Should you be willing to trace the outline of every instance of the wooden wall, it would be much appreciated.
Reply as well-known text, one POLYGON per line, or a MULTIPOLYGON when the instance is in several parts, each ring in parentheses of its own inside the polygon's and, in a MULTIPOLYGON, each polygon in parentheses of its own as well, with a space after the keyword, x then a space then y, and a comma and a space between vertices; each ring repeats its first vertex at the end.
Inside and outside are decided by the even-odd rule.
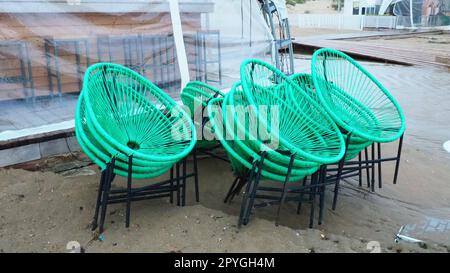
MULTIPOLYGON (((44 47, 44 37, 51 37, 58 39, 88 39, 89 55, 92 64, 97 61, 97 48, 96 41, 98 35, 128 35, 173 33, 169 13, 129 13, 125 14, 81 13, 52 13, 0 14, 0 40, 23 40, 28 42, 31 61, 33 78, 36 96, 44 96, 49 95, 49 85, 44 47)), ((61 52, 60 67, 63 72, 62 79, 62 90, 67 93, 79 91, 74 55, 71 51, 61 52)), ((0 52, 0 77, 6 75, 12 76, 20 74, 19 62, 8 54, 0 52)), ((10 84, 0 83, 0 100, 23 98, 23 89, 21 84, 10 84)), ((194 32, 200 29, 200 13, 185 13, 181 16, 184 32, 194 32)), ((82 56, 82 68, 86 66, 86 57, 82 56)), ((84 45, 80 50, 85 53, 84 45)), ((56 79, 54 79, 55 88, 56 92, 56 79)))

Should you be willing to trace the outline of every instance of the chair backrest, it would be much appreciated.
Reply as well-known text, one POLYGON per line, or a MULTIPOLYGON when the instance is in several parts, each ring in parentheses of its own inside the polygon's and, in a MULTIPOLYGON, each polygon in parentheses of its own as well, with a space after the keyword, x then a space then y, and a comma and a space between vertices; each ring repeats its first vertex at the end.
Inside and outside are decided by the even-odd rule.
POLYGON ((317 95, 322 105, 342 129, 355 135, 372 141, 381 142, 388 142, 393 141, 401 137, 405 130, 405 121, 403 113, 400 107, 393 97, 381 83, 357 62, 347 55, 334 49, 325 48, 317 51, 313 55, 311 67, 313 81, 317 95))
POLYGON ((250 59, 244 62, 241 67, 241 78, 243 93, 248 104, 248 106, 256 108, 255 111, 259 116, 258 106, 278 106, 279 120, 280 144, 308 160, 319 162, 325 164, 338 162, 343 155, 345 150, 345 144, 343 138, 336 125, 322 107, 307 94, 307 92, 276 68, 262 61, 250 59))
POLYGON ((90 67, 86 73, 83 88, 82 95, 85 100, 87 115, 103 139, 110 142, 121 150, 133 155, 135 150, 134 144, 149 143, 149 139, 161 138, 161 141, 154 143, 165 143, 165 147, 146 147, 155 151, 161 150, 161 156, 141 156, 150 160, 171 160, 171 154, 175 158, 186 156, 195 144, 196 138, 195 128, 190 118, 185 111, 166 94, 152 83, 130 69, 117 64, 99 63, 90 67))

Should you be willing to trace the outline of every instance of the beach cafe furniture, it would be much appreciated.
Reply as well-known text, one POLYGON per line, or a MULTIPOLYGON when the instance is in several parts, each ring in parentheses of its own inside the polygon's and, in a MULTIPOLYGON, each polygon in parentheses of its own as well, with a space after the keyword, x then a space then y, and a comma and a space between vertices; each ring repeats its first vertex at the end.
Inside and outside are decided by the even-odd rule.
POLYGON ((208 124, 208 118, 206 115, 206 108, 210 100, 217 98, 223 98, 224 94, 217 89, 205 83, 197 81, 191 81, 183 89, 180 96, 183 103, 189 112, 192 119, 196 127, 197 135, 197 143, 192 153, 193 157, 193 164, 195 176, 195 190, 196 200, 198 203, 200 199, 199 195, 198 180, 199 171, 198 173, 198 155, 204 155, 222 160, 228 162, 228 159, 221 156, 214 152, 217 149, 222 147, 220 143, 218 143, 211 132, 211 128, 208 124), (204 135, 204 133, 210 133, 208 136, 204 135))
POLYGON ((319 225, 322 221, 326 179, 326 165, 338 163, 345 156, 345 141, 338 128, 325 111, 303 91, 298 93, 303 94, 302 102, 303 108, 295 108, 290 101, 286 101, 288 94, 299 87, 285 75, 272 66, 259 60, 250 59, 244 62, 241 67, 241 83, 236 83, 224 99, 218 98, 210 101, 208 107, 208 113, 214 132, 228 153, 236 177, 224 201, 228 202, 246 186, 240 213, 239 225, 247 224, 253 209, 270 205, 278 205, 277 225, 281 206, 286 201, 296 202, 299 208, 304 201, 311 202, 310 226, 313 226, 316 195, 320 195, 319 225), (264 114, 260 112, 260 106, 275 107, 279 110, 275 113, 276 123, 280 125, 276 133, 271 135, 271 140, 280 144, 275 147, 259 134, 253 134, 265 128, 270 131, 276 129, 264 114), (269 180, 281 183, 281 187, 272 187, 260 184, 261 180, 269 180), (257 124, 257 130, 250 129, 251 124, 257 124), (243 113, 242 109, 251 109, 243 113))
POLYGON ((149 81, 130 69, 117 64, 105 63, 98 63, 88 68, 85 75, 83 87, 78 103, 75 120, 76 124, 76 134, 79 144, 92 161, 98 165, 102 172, 99 188, 94 218, 93 229, 99 226, 99 232, 103 232, 105 217, 108 204, 126 203, 126 227, 130 225, 130 202, 158 198, 169 198, 173 203, 173 194, 177 193, 177 204, 184 204, 186 189, 186 179, 194 175, 186 173, 186 164, 185 159, 195 146, 196 142, 196 133, 195 128, 189 116, 165 93, 149 81), (132 188, 132 179, 148 179, 158 177, 170 172, 170 179, 139 188, 132 188), (117 175, 127 178, 127 189, 112 189, 112 182, 117 175), (184 165, 182 174, 180 174, 180 164, 184 165), (176 166, 176 175, 174 175, 174 166, 176 166))
MULTIPOLYGON (((367 172, 369 186, 375 191, 375 165, 378 165, 378 179, 379 187, 382 188, 381 171, 382 162, 395 161, 394 185, 397 181, 404 133, 406 128, 404 114, 398 103, 384 86, 360 64, 347 55, 334 49, 324 48, 315 52, 312 58, 311 68, 313 85, 308 84, 311 88, 309 94, 313 93, 315 98, 337 124, 349 143, 346 159, 344 173, 345 177, 358 176, 361 186, 361 169, 372 170, 371 178, 367 172), (397 141, 399 139, 399 145, 396 157, 388 158, 382 158, 381 151, 381 144, 397 141), (366 151, 370 145, 372 156, 370 160, 366 151), (362 161, 361 154, 364 149, 367 159, 362 161), (377 155, 375 155, 375 147, 377 147, 377 155), (352 161, 357 156, 358 160, 352 161)), ((336 201, 332 207, 336 209, 336 201)), ((335 187, 337 192, 339 187, 335 187)))

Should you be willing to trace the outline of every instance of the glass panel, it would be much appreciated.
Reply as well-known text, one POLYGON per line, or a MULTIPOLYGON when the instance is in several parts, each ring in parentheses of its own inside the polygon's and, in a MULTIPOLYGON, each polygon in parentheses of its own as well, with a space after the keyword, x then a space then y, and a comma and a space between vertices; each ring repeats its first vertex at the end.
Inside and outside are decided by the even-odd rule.
MULTIPOLYGON (((258 58, 271 62, 271 46, 272 37, 262 14, 260 5, 258 0, 208 0, 210 9, 206 12, 200 13, 200 17, 186 13, 182 13, 183 29, 191 80, 201 81, 221 89, 229 88, 240 79, 239 75, 240 65, 245 58, 258 58)), ((206 1, 180 0, 180 5, 191 2, 204 2, 206 1)))
MULTIPOLYGON (((169 5, 168 1, 136 0, 112 0, 108 1, 98 0, 82 1, 72 0, 68 1, 52 0, 20 0, 8 1, 2 0, 0 7, 0 133, 9 130, 17 130, 73 120, 78 96, 82 87, 84 73, 89 65, 99 62, 113 62, 126 66, 143 75, 175 98, 178 98, 181 83, 174 40, 169 5)), ((201 24, 201 15, 213 10, 208 3, 189 1, 180 5, 183 23, 189 29, 196 31, 201 24)))

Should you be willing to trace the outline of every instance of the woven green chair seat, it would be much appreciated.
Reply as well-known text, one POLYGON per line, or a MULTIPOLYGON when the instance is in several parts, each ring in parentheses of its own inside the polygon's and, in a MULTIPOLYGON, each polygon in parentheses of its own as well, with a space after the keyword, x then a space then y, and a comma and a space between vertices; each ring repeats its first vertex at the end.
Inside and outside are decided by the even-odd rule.
POLYGON ((327 48, 316 51, 313 56, 311 67, 312 73, 312 77, 318 98, 323 106, 339 126, 348 132, 352 132, 352 137, 359 137, 372 142, 390 142, 399 139, 403 134, 405 130, 405 122, 403 113, 399 105, 382 84, 357 62, 345 54, 336 50, 327 48))
MULTIPOLYGON (((128 171, 128 156, 122 153, 111 154, 107 151, 112 148, 106 149, 102 146, 108 144, 107 142, 102 142, 102 144, 95 138, 91 132, 94 128, 86 115, 84 100, 82 96, 78 100, 75 122, 75 130, 78 141, 84 152, 103 170, 106 168, 106 165, 114 155, 116 158, 116 173, 120 175, 127 175, 128 171)), ((155 177, 159 176, 167 172, 171 165, 175 164, 176 162, 167 163, 168 165, 165 169, 161 169, 161 162, 146 161, 137 158, 133 160, 133 168, 134 178, 143 179, 155 177)))
POLYGON ((322 164, 330 164, 338 162, 343 156, 345 152, 345 144, 344 139, 337 126, 329 116, 318 103, 311 98, 304 90, 285 75, 272 66, 262 61, 250 59, 244 62, 241 67, 241 81, 245 97, 248 101, 248 106, 253 108, 258 112, 257 105, 279 105, 279 142, 282 147, 294 153, 302 159, 322 164), (293 102, 293 92, 297 93, 295 102, 293 102))
MULTIPOLYGON (((223 105, 229 108, 234 116, 227 118, 228 113, 224 113, 224 125, 226 132, 231 139, 234 139, 235 146, 239 147, 243 158, 259 158, 259 151, 266 151, 267 155, 264 164, 264 169, 272 173, 276 173, 284 176, 288 171, 287 166, 291 157, 287 154, 281 154, 279 150, 274 150, 257 140, 250 140, 247 136, 245 141, 241 139, 242 134, 237 136, 234 133, 231 129, 240 127, 242 122, 237 114, 239 110, 233 108, 234 104, 232 98, 236 96, 242 97, 242 90, 234 89, 240 85, 235 85, 231 91, 226 96, 223 105), (230 123, 234 121, 234 125, 230 123)), ((291 174, 293 177, 292 181, 299 181, 294 179, 300 179, 315 172, 319 166, 319 164, 315 162, 310 162, 297 158, 295 158, 291 174)))
POLYGON ((76 116, 77 129, 79 141, 90 154, 98 158, 91 158, 102 168, 114 155, 118 160, 116 174, 123 175, 119 169, 125 170, 128 163, 128 157, 133 155, 133 177, 138 178, 147 178, 159 176, 161 172, 167 171, 176 162, 187 156, 196 143, 195 129, 189 116, 169 97, 149 81, 133 71, 120 65, 100 63, 92 66, 87 70, 76 116))
MULTIPOLYGON (((210 101, 208 108, 208 113, 210 118, 210 122, 218 139, 219 139, 229 157, 234 173, 239 176, 245 176, 248 170, 252 168, 253 160, 258 160, 261 158, 257 152, 250 155, 243 152, 242 145, 237 145, 236 141, 227 139, 223 127, 224 122, 226 119, 222 113, 216 113, 213 107, 220 107, 224 99, 218 98, 210 101)), ((269 171, 264 167, 261 171, 262 177, 263 179, 272 180, 280 182, 284 182, 286 178, 286 173, 276 173, 269 171)), ((290 181, 298 181, 304 178, 307 174, 300 176, 296 176, 292 174, 290 181)), ((316 169, 310 171, 313 173, 318 170, 316 169)))
MULTIPOLYGON (((300 73, 298 74, 294 74, 289 78, 302 88, 301 89, 305 90, 308 95, 320 104, 321 103, 317 94, 311 75, 304 73, 300 73)), ((361 137, 352 134, 349 144, 346 155, 346 160, 350 160, 357 156, 360 152, 373 143, 373 142, 361 137)), ((344 138, 346 141, 346 129, 340 128, 342 133, 344 134, 344 138)), ((297 101, 297 94, 299 93, 293 92, 294 101, 297 101)))
MULTIPOLYGON (((260 151, 264 150, 268 151, 266 159, 268 163, 272 161, 277 165, 281 165, 283 169, 278 171, 285 173, 286 167, 290 160, 290 156, 280 152, 290 151, 286 147, 280 146, 275 150, 269 147, 270 142, 264 141, 258 138, 258 136, 253 134, 254 130, 259 130, 261 129, 256 127, 251 131, 248 126, 252 123, 257 126, 261 124, 255 120, 261 119, 256 115, 255 111, 250 111, 247 118, 240 110, 248 107, 248 103, 242 89, 241 83, 236 83, 231 90, 226 96, 223 105, 228 107, 234 116, 225 120, 228 135, 235 137, 235 142, 239 144, 243 143, 243 149, 249 153, 254 153, 254 151, 260 151), (235 132, 231 131, 231 128, 235 128, 235 132), (239 135, 236 136, 237 130, 239 131, 239 135)), ((299 156, 297 156, 294 161, 293 168, 314 168, 319 165, 317 162, 309 161, 299 156)), ((279 103, 283 104, 284 102, 280 100, 279 103)), ((274 138, 273 140, 277 141, 278 138, 274 138)))

